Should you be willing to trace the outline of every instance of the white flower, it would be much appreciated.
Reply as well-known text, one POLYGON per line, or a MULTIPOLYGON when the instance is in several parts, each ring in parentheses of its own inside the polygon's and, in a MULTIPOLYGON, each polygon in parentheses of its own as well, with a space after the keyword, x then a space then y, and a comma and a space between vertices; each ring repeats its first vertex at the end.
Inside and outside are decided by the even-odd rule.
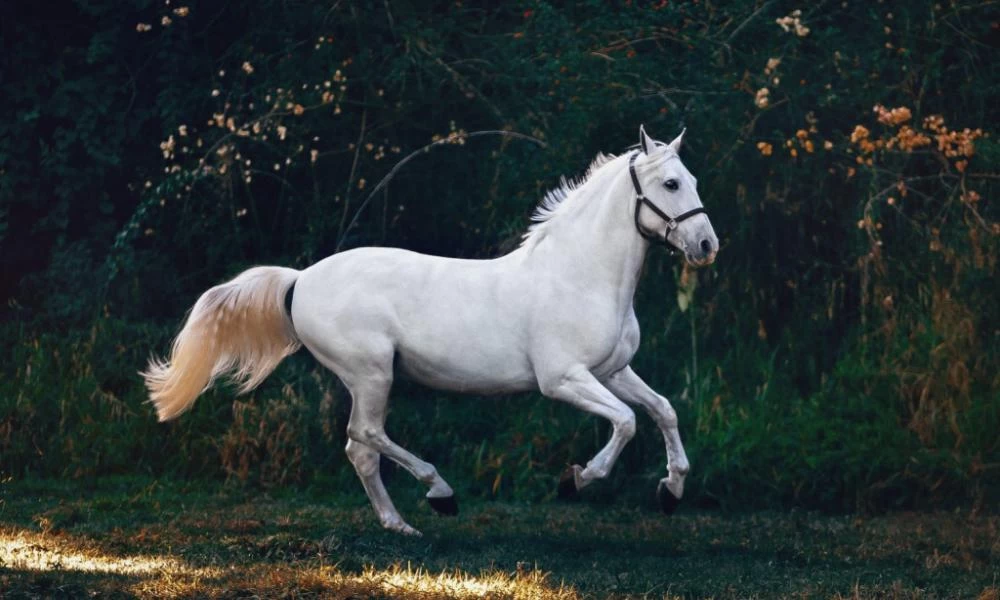
POLYGON ((800 37, 804 37, 808 35, 811 29, 802 24, 800 17, 801 15, 801 10, 795 10, 790 15, 774 20, 785 32, 790 32, 794 31, 795 35, 800 37))
POLYGON ((755 97, 755 105, 759 108, 766 108, 769 104, 769 89, 765 87, 758 90, 755 97))

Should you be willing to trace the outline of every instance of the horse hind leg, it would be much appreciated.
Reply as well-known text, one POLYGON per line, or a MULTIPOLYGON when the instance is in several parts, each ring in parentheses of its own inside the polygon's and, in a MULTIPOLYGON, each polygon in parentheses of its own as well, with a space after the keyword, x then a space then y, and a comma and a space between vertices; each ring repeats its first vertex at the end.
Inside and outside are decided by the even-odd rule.
MULTIPOLYGON (((428 486, 429 490, 426 496, 430 504, 436 511, 449 515, 457 514, 458 509, 452 488, 439 474, 433 465, 420 459, 391 440, 387 435, 384 428, 389 391, 392 381, 388 371, 385 375, 369 378, 350 387, 353 400, 352 411, 347 430, 348 437, 353 441, 389 458, 411 473, 414 477, 428 486)), ((382 521, 386 527, 409 534, 419 533, 400 519, 402 526, 382 521)), ((377 504, 379 495, 369 493, 369 497, 381 517, 385 504, 377 504)), ((379 487, 372 487, 377 492, 379 487)))
POLYGON ((410 535, 419 535, 419 532, 406 523, 394 505, 385 487, 380 475, 380 456, 378 452, 352 439, 348 441, 345 450, 361 481, 367 495, 384 528, 410 535))

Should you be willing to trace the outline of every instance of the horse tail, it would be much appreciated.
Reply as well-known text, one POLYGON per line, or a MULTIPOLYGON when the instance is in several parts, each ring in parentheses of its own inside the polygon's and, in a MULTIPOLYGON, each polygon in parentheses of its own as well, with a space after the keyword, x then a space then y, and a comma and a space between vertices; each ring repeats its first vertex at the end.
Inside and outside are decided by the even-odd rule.
POLYGON ((210 386, 219 375, 228 374, 230 380, 238 385, 240 393, 248 392, 261 383, 285 357, 299 348, 301 344, 294 330, 290 314, 285 309, 285 296, 294 286, 300 271, 279 267, 255 267, 243 272, 230 281, 209 289, 198 299, 173 343, 169 360, 151 359, 147 370, 142 374, 160 422, 176 418, 190 408, 199 394, 210 386))

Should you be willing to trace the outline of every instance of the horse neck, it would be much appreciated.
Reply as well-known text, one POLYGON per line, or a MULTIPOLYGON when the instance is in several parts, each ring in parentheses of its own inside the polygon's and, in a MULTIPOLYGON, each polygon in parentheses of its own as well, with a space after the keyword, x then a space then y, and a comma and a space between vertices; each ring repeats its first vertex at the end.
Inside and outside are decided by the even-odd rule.
POLYGON ((627 158, 620 157, 604 167, 574 193, 587 196, 572 199, 575 210, 557 217, 549 225, 546 237, 535 251, 544 253, 546 262, 556 263, 557 276, 571 277, 595 290, 606 288, 613 290, 621 305, 630 307, 649 244, 636 230, 633 218, 634 192, 627 171, 627 158))

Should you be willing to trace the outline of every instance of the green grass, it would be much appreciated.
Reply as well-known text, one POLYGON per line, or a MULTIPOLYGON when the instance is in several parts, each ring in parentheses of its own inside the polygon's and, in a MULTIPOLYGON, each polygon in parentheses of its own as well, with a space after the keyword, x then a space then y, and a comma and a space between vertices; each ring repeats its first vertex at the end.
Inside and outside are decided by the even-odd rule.
POLYGON ((0 496, 0 596, 12 598, 63 596, 262 596, 434 598, 479 596, 556 598, 651 597, 715 598, 782 597, 997 598, 1000 584, 1000 517, 963 512, 891 514, 877 517, 833 516, 804 512, 732 514, 681 511, 672 517, 623 504, 474 502, 455 519, 435 516, 409 481, 392 486, 402 512, 425 536, 411 539, 383 532, 358 489, 335 490, 319 482, 304 490, 285 489, 266 493, 233 486, 134 478, 104 478, 85 483, 49 480, 5 483, 0 496))

